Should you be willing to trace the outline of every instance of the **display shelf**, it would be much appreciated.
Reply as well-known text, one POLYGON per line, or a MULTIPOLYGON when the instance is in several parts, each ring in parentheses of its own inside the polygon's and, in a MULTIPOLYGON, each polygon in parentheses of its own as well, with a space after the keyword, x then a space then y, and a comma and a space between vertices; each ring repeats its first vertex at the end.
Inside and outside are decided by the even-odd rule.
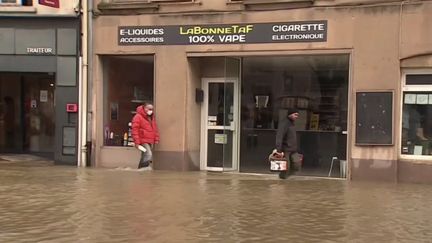
POLYGON ((332 130, 336 128, 334 127, 340 126, 340 98, 338 93, 339 85, 335 83, 321 83, 320 88, 321 94, 321 98, 320 96, 319 101, 318 110, 315 112, 321 116, 319 116, 320 122, 320 126, 321 130, 332 130))

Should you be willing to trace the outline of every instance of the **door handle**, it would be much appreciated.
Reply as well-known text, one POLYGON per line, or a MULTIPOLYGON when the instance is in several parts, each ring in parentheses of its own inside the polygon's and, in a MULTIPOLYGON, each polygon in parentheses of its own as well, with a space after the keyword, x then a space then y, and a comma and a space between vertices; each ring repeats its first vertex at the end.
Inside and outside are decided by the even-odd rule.
POLYGON ((342 131, 342 134, 347 135, 349 133, 346 131, 342 131))

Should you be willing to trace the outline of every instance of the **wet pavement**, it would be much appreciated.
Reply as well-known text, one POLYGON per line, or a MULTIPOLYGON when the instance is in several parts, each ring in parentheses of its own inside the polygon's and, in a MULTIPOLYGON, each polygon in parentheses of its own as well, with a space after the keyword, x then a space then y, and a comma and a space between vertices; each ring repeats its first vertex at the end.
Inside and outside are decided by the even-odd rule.
POLYGON ((194 172, 141 171, 117 169, 86 169, 58 166, 47 166, 49 162, 14 162, 2 160, 0 164, 0 242, 432 242, 432 185, 426 185, 346 182, 342 180, 332 180, 301 177, 293 177, 287 180, 280 180, 274 175, 248 175, 194 172))

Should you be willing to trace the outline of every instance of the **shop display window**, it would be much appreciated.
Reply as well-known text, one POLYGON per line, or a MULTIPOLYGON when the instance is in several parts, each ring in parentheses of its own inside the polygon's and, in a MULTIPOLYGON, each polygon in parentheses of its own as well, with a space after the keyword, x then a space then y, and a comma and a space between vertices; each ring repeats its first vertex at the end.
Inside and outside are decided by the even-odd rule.
POLYGON ((329 171, 332 158, 336 157, 342 160, 346 159, 346 138, 348 111, 349 55, 298 55, 300 56, 243 57, 243 70, 241 90, 241 117, 240 170, 244 172, 264 172, 269 170, 265 161, 269 154, 275 147, 276 132, 281 120, 287 116, 288 109, 296 108, 300 114, 299 118, 296 122, 297 136, 299 151, 304 154, 302 173, 309 175, 327 176, 329 171))
POLYGON ((137 107, 145 103, 153 103, 154 95, 154 60, 153 56, 108 56, 103 58, 104 78, 104 141, 104 146, 133 146, 133 140, 132 142, 130 123, 136 112, 137 107))
POLYGON ((432 85, 432 74, 428 75, 424 74, 406 74, 402 103, 403 103, 402 120, 401 153, 406 155, 427 156, 432 156, 432 89, 427 86, 432 85))

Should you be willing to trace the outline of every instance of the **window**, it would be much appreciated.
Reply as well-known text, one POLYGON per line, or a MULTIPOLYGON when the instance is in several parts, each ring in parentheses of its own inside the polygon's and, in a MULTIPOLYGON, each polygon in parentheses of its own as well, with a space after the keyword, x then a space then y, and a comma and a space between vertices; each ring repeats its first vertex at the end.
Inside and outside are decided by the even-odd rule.
POLYGON ((0 0, 0 4, 17 5, 21 5, 21 0, 0 0))
POLYGON ((135 0, 112 0, 111 2, 122 3, 126 3, 130 2, 137 3, 170 3, 189 2, 193 2, 196 0, 143 0, 139 1, 135 0))
POLYGON ((406 73, 404 80, 402 102, 402 130, 401 153, 407 155, 428 156, 432 155, 432 74, 422 73, 415 72, 417 73, 406 73))
POLYGON ((312 6, 315 0, 261 0, 224 0, 228 3, 239 3, 243 4, 246 8, 246 9, 253 10, 270 10, 292 8, 300 8, 305 7, 312 6))
POLYGON ((154 60, 152 55, 145 56, 108 56, 103 58, 104 82, 104 144, 107 146, 132 146, 132 141, 129 124, 133 117, 138 106, 146 102, 153 103, 153 91, 154 89, 153 76, 154 60))
POLYGON ((32 0, 0 0, 0 5, 13 5, 11 6, 17 5, 28 6, 32 6, 33 4, 32 5, 32 0))
POLYGON ((347 135, 343 133, 348 127, 347 113, 348 105, 349 55, 298 55, 294 56, 267 56, 243 57, 241 95, 240 171, 245 172, 261 173, 268 171, 268 165, 262 162, 275 147, 276 134, 279 124, 286 119, 287 113, 290 109, 297 109, 300 115, 296 122, 298 150, 303 154, 302 175, 328 176, 333 156, 344 161, 346 157, 347 135))
POLYGON ((149 2, 160 3, 168 3, 172 2, 176 3, 181 2, 194 2, 194 0, 149 0, 149 2))
POLYGON ((33 0, 23 0, 21 1, 23 6, 33 6, 33 0))

